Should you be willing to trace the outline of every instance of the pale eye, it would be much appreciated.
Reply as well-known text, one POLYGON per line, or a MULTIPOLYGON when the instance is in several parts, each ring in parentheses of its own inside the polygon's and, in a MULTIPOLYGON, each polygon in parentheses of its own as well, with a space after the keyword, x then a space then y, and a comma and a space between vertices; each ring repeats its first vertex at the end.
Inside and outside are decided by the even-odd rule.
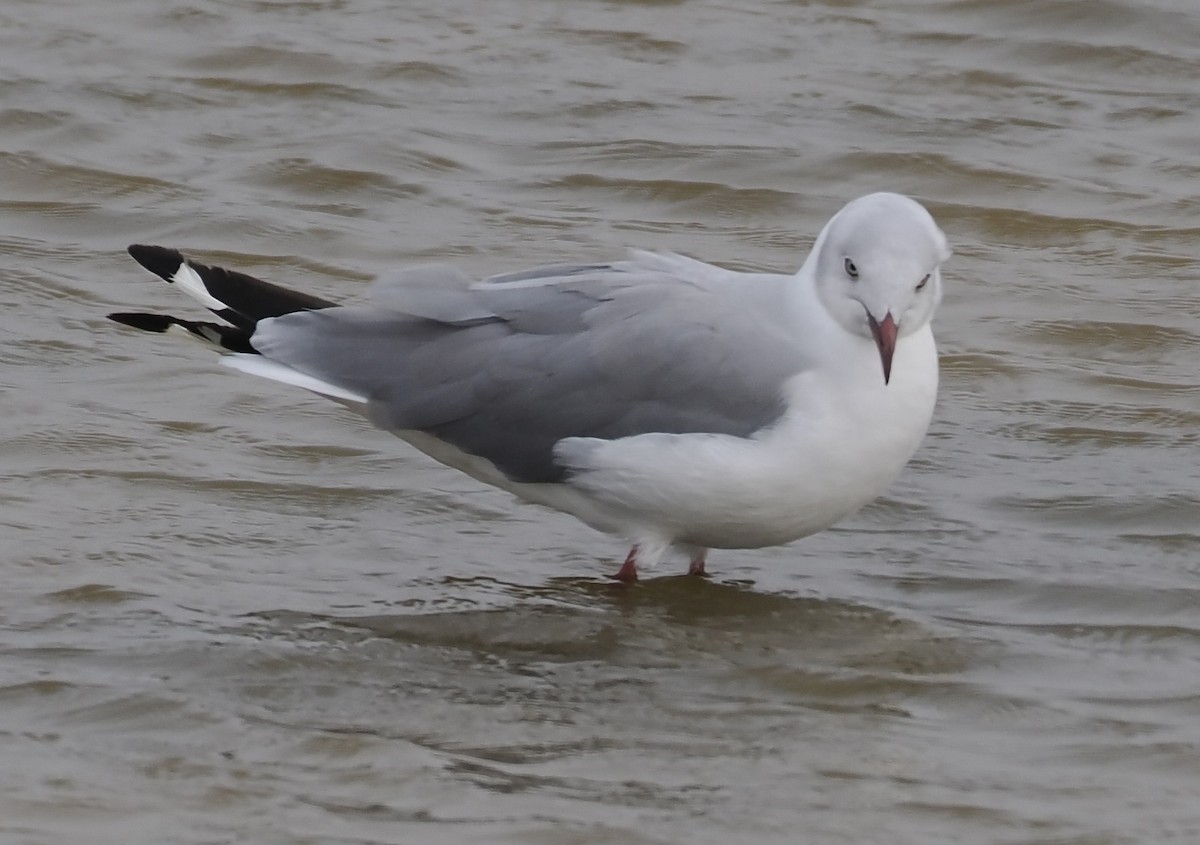
POLYGON ((848 257, 844 259, 844 269, 848 276, 853 279, 857 279, 859 275, 858 269, 852 260, 848 257))
POLYGON ((916 287, 915 291, 920 291, 926 286, 930 279, 930 274, 927 274, 919 283, 916 287))

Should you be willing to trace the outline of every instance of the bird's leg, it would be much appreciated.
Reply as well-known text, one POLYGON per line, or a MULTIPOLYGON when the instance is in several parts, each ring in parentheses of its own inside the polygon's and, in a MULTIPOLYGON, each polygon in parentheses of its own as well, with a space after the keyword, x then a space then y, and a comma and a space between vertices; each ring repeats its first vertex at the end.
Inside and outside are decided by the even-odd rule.
POLYGON ((632 583, 638 581, 637 566, 639 547, 637 544, 633 545, 619 571, 612 577, 619 582, 628 583, 632 583))
POLYGON ((690 562, 687 572, 688 576, 695 576, 706 577, 707 573, 705 567, 707 554, 709 550, 707 548, 689 544, 679 544, 677 547, 688 556, 690 562))

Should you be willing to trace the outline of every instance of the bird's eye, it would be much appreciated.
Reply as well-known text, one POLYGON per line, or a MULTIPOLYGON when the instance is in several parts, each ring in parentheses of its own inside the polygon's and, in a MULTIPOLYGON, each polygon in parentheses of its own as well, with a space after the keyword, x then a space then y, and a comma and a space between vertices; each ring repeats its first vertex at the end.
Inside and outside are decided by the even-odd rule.
POLYGON ((852 260, 848 257, 844 259, 844 269, 848 276, 853 279, 857 279, 859 275, 858 269, 852 260))
POLYGON ((916 291, 920 291, 926 286, 930 279, 930 274, 927 274, 919 283, 916 287, 916 291))

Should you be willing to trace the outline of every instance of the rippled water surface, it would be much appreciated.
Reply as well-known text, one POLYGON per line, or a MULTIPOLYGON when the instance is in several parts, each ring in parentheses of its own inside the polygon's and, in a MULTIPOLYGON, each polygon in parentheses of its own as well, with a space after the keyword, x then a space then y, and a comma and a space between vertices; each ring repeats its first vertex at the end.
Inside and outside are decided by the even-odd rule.
POLYGON ((1200 84, 1200 7, 1191 0, 1049 0, 485 2, 6 1, 0 8, 0 344, 3 387, 0 637, 0 843, 29 843, 1049 843, 1068 845, 1200 842, 1200 84), (944 362, 940 406, 925 445, 888 497, 835 529, 781 549, 713 554, 711 580, 664 577, 621 592, 604 582, 623 549, 565 517, 523 506, 438 466, 331 404, 221 369, 201 347, 126 331, 103 319, 110 309, 190 307, 126 258, 128 242, 163 243, 336 299, 362 296, 371 277, 398 264, 448 259, 479 275, 561 260, 610 258, 627 246, 671 249, 738 268, 795 269, 824 220, 848 199, 877 188, 905 191, 926 201, 956 246, 937 327, 944 362))

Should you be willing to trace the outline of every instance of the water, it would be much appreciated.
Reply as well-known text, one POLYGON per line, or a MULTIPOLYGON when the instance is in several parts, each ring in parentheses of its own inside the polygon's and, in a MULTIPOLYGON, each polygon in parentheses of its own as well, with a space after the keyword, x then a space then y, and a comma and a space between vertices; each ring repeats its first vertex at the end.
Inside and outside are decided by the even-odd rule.
POLYGON ((1200 841, 1200 484, 1197 480, 1200 194, 1200 11, 1191 0, 935 0, 902 3, 558 2, 38 2, 9 0, 0 11, 0 352, 4 392, 0 637, 0 842, 7 843, 675 843, 777 842, 1109 845, 1200 841), (128 242, 162 243, 335 298, 361 297, 372 276, 397 264, 448 259, 480 275, 554 261, 609 258, 628 246, 671 249, 740 268, 794 269, 823 221, 849 198, 876 189, 902 190, 926 201, 956 247, 936 328, 944 357, 942 399, 926 444, 887 498, 835 529, 783 549, 713 554, 710 582, 665 577, 622 593, 603 582, 624 550, 564 517, 520 505, 432 463, 330 404, 220 369, 200 347, 128 332, 102 319, 109 310, 190 307, 123 255, 128 242))

